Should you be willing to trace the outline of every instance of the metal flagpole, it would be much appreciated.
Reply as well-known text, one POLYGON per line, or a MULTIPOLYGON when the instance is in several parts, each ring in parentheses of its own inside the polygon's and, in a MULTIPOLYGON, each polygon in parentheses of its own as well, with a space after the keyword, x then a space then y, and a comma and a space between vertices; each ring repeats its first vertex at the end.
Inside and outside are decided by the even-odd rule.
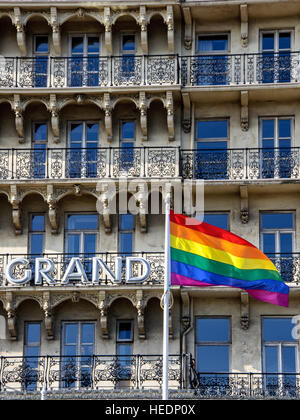
POLYGON ((164 284, 163 307, 164 311, 163 318, 163 379, 162 400, 168 400, 168 365, 169 343, 169 305, 170 283, 170 200, 171 196, 169 192, 168 194, 167 192, 165 202, 165 273, 164 284))

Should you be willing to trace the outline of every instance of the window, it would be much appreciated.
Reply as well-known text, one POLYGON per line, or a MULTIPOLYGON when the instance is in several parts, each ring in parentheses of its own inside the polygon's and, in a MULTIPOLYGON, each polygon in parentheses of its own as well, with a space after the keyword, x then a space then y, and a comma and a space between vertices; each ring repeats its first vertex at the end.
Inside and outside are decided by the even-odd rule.
POLYGON ((207 35, 198 35, 198 55, 195 68, 196 72, 194 79, 198 85, 223 85, 228 84, 228 71, 229 67, 228 62, 228 34, 211 34, 207 35))
POLYGON ((133 321, 129 320, 117 320, 117 350, 118 360, 120 379, 130 379, 131 374, 132 354, 133 332, 133 321))
POLYGON ((97 176, 98 151, 99 131, 99 122, 73 122, 69 122, 68 127, 69 147, 67 163, 68 167, 67 173, 70 178, 95 177, 97 176))
POLYGON ((263 252, 268 255, 271 260, 273 261, 280 273, 284 281, 292 281, 293 277, 293 252, 295 240, 295 216, 293 212, 262 212, 260 216, 261 232, 261 244, 263 252))
POLYGON ((66 264, 67 265, 71 257, 82 257, 84 261, 84 267, 88 278, 91 277, 92 271, 92 258, 95 256, 97 244, 98 224, 98 214, 81 214, 68 214, 66 217, 66 228, 65 232, 67 257, 66 264))
POLYGON ((33 178, 45 178, 46 174, 46 159, 47 151, 48 131, 47 122, 33 122, 32 127, 32 137, 33 159, 33 163, 32 161, 33 166, 32 171, 33 169, 33 178))
POLYGON ((220 391, 228 386, 231 337, 230 326, 230 319, 226 317, 200 317, 196 319, 196 369, 198 373, 199 388, 204 392, 209 389, 212 391, 220 391))
POLYGON ((282 30, 278 30, 276 31, 261 31, 261 50, 262 54, 261 67, 261 83, 274 83, 291 82, 291 60, 292 38, 292 31, 282 30))
POLYGON ((38 370, 40 350, 41 332, 41 327, 40 322, 25 322, 24 343, 24 358, 25 356, 24 365, 24 369, 25 377, 24 381, 25 389, 29 391, 33 391, 37 389, 38 374, 38 370))
POLYGON ((264 381, 266 389, 271 395, 284 391, 293 394, 296 390, 296 375, 294 375, 298 370, 298 345, 296 340, 292 335, 292 330, 295 326, 292 322, 292 318, 286 317, 263 317, 262 322, 263 352, 263 372, 265 372, 264 381))
POLYGON ((70 74, 69 84, 72 86, 98 86, 99 82, 99 71, 100 39, 98 35, 91 35, 85 34, 83 35, 75 35, 70 37, 70 53, 71 57, 69 65, 70 70, 69 74, 70 74))
POLYGON ((45 215, 43 214, 32 214, 30 215, 29 238, 29 250, 31 255, 38 257, 38 256, 42 256, 44 249, 45 226, 45 215))
POLYGON ((133 248, 133 240, 135 223, 135 219, 134 215, 130 214, 123 214, 119 216, 119 251, 122 255, 127 256, 125 255, 129 256, 132 254, 133 248))
POLYGON ((135 34, 130 34, 126 33, 121 35, 121 52, 122 58, 121 79, 125 82, 129 82, 130 80, 135 81, 135 53, 136 47, 135 34))
POLYGON ((48 35, 35 35, 33 39, 34 45, 33 44, 34 60, 34 87, 47 87, 48 71, 48 64, 49 46, 48 35))
POLYGON ((204 216, 203 222, 204 220, 204 222, 220 228, 225 230, 229 230, 229 214, 227 213, 205 213, 204 216))
POLYGON ((272 178, 276 177, 283 178, 291 178, 293 171, 293 157, 291 149, 293 145, 294 131, 294 119, 291 117, 282 117, 270 118, 264 117, 260 119, 260 135, 262 152, 261 174, 262 178, 272 178))
POLYGON ((135 166, 135 151, 134 147, 136 135, 136 124, 134 120, 121 120, 120 123, 120 150, 119 169, 120 175, 130 175, 133 170, 134 172, 135 166))
POLYGON ((199 179, 224 179, 228 177, 227 168, 228 154, 227 149, 229 134, 229 121, 226 119, 214 119, 210 120, 198 120, 196 128, 196 140, 197 149, 195 166, 195 176, 199 179))
POLYGON ((75 322, 64 322, 62 326, 62 354, 63 356, 61 368, 61 385, 66 388, 73 387, 86 387, 91 386, 92 376, 92 357, 94 353, 95 339, 95 322, 84 321, 75 322))

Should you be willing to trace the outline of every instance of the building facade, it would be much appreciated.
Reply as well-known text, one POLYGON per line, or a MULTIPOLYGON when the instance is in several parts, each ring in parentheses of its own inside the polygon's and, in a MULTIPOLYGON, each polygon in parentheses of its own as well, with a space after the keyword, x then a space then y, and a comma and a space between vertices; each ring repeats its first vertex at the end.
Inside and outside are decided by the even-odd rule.
POLYGON ((100 1, 6 1, 0 2, 0 385, 0 398, 39 398, 41 388, 51 398, 76 397, 140 398, 161 396, 163 317, 161 305, 164 277, 164 199, 169 187, 190 182, 194 201, 198 185, 204 185, 204 220, 247 239, 270 257, 290 287, 290 305, 285 308, 254 300, 241 290, 223 287, 188 288, 173 286, 169 322, 169 398, 299 398, 299 349, 297 318, 300 314, 299 285, 300 216, 299 211, 300 135, 300 3, 294 0, 228 0, 100 1), (141 280, 147 268, 140 258, 149 262, 150 276, 141 280), (129 211, 133 201, 136 212, 129 211))

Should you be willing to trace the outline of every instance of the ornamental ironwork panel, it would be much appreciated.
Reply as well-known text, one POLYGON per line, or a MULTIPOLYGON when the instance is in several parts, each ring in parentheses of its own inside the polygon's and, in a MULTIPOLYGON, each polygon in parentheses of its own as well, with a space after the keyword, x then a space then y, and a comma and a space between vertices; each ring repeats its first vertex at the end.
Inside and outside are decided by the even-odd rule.
POLYGON ((159 85, 170 84, 172 85, 178 83, 177 78, 177 57, 167 56, 159 55, 161 56, 148 56, 146 66, 146 75, 147 73, 146 84, 149 85, 159 85))

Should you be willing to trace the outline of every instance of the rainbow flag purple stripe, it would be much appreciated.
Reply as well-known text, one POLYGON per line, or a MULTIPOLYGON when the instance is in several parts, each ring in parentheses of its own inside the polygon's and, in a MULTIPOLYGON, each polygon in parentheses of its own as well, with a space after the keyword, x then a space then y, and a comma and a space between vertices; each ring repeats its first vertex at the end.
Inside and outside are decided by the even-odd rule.
POLYGON ((196 220, 183 215, 176 214, 171 210, 170 215, 171 277, 171 285, 194 286, 206 287, 211 286, 225 286, 239 288, 248 292, 253 298, 276 305, 288 307, 289 303, 289 287, 285 284, 276 268, 270 259, 256 247, 242 238, 227 231, 205 223, 200 223, 196 220))

